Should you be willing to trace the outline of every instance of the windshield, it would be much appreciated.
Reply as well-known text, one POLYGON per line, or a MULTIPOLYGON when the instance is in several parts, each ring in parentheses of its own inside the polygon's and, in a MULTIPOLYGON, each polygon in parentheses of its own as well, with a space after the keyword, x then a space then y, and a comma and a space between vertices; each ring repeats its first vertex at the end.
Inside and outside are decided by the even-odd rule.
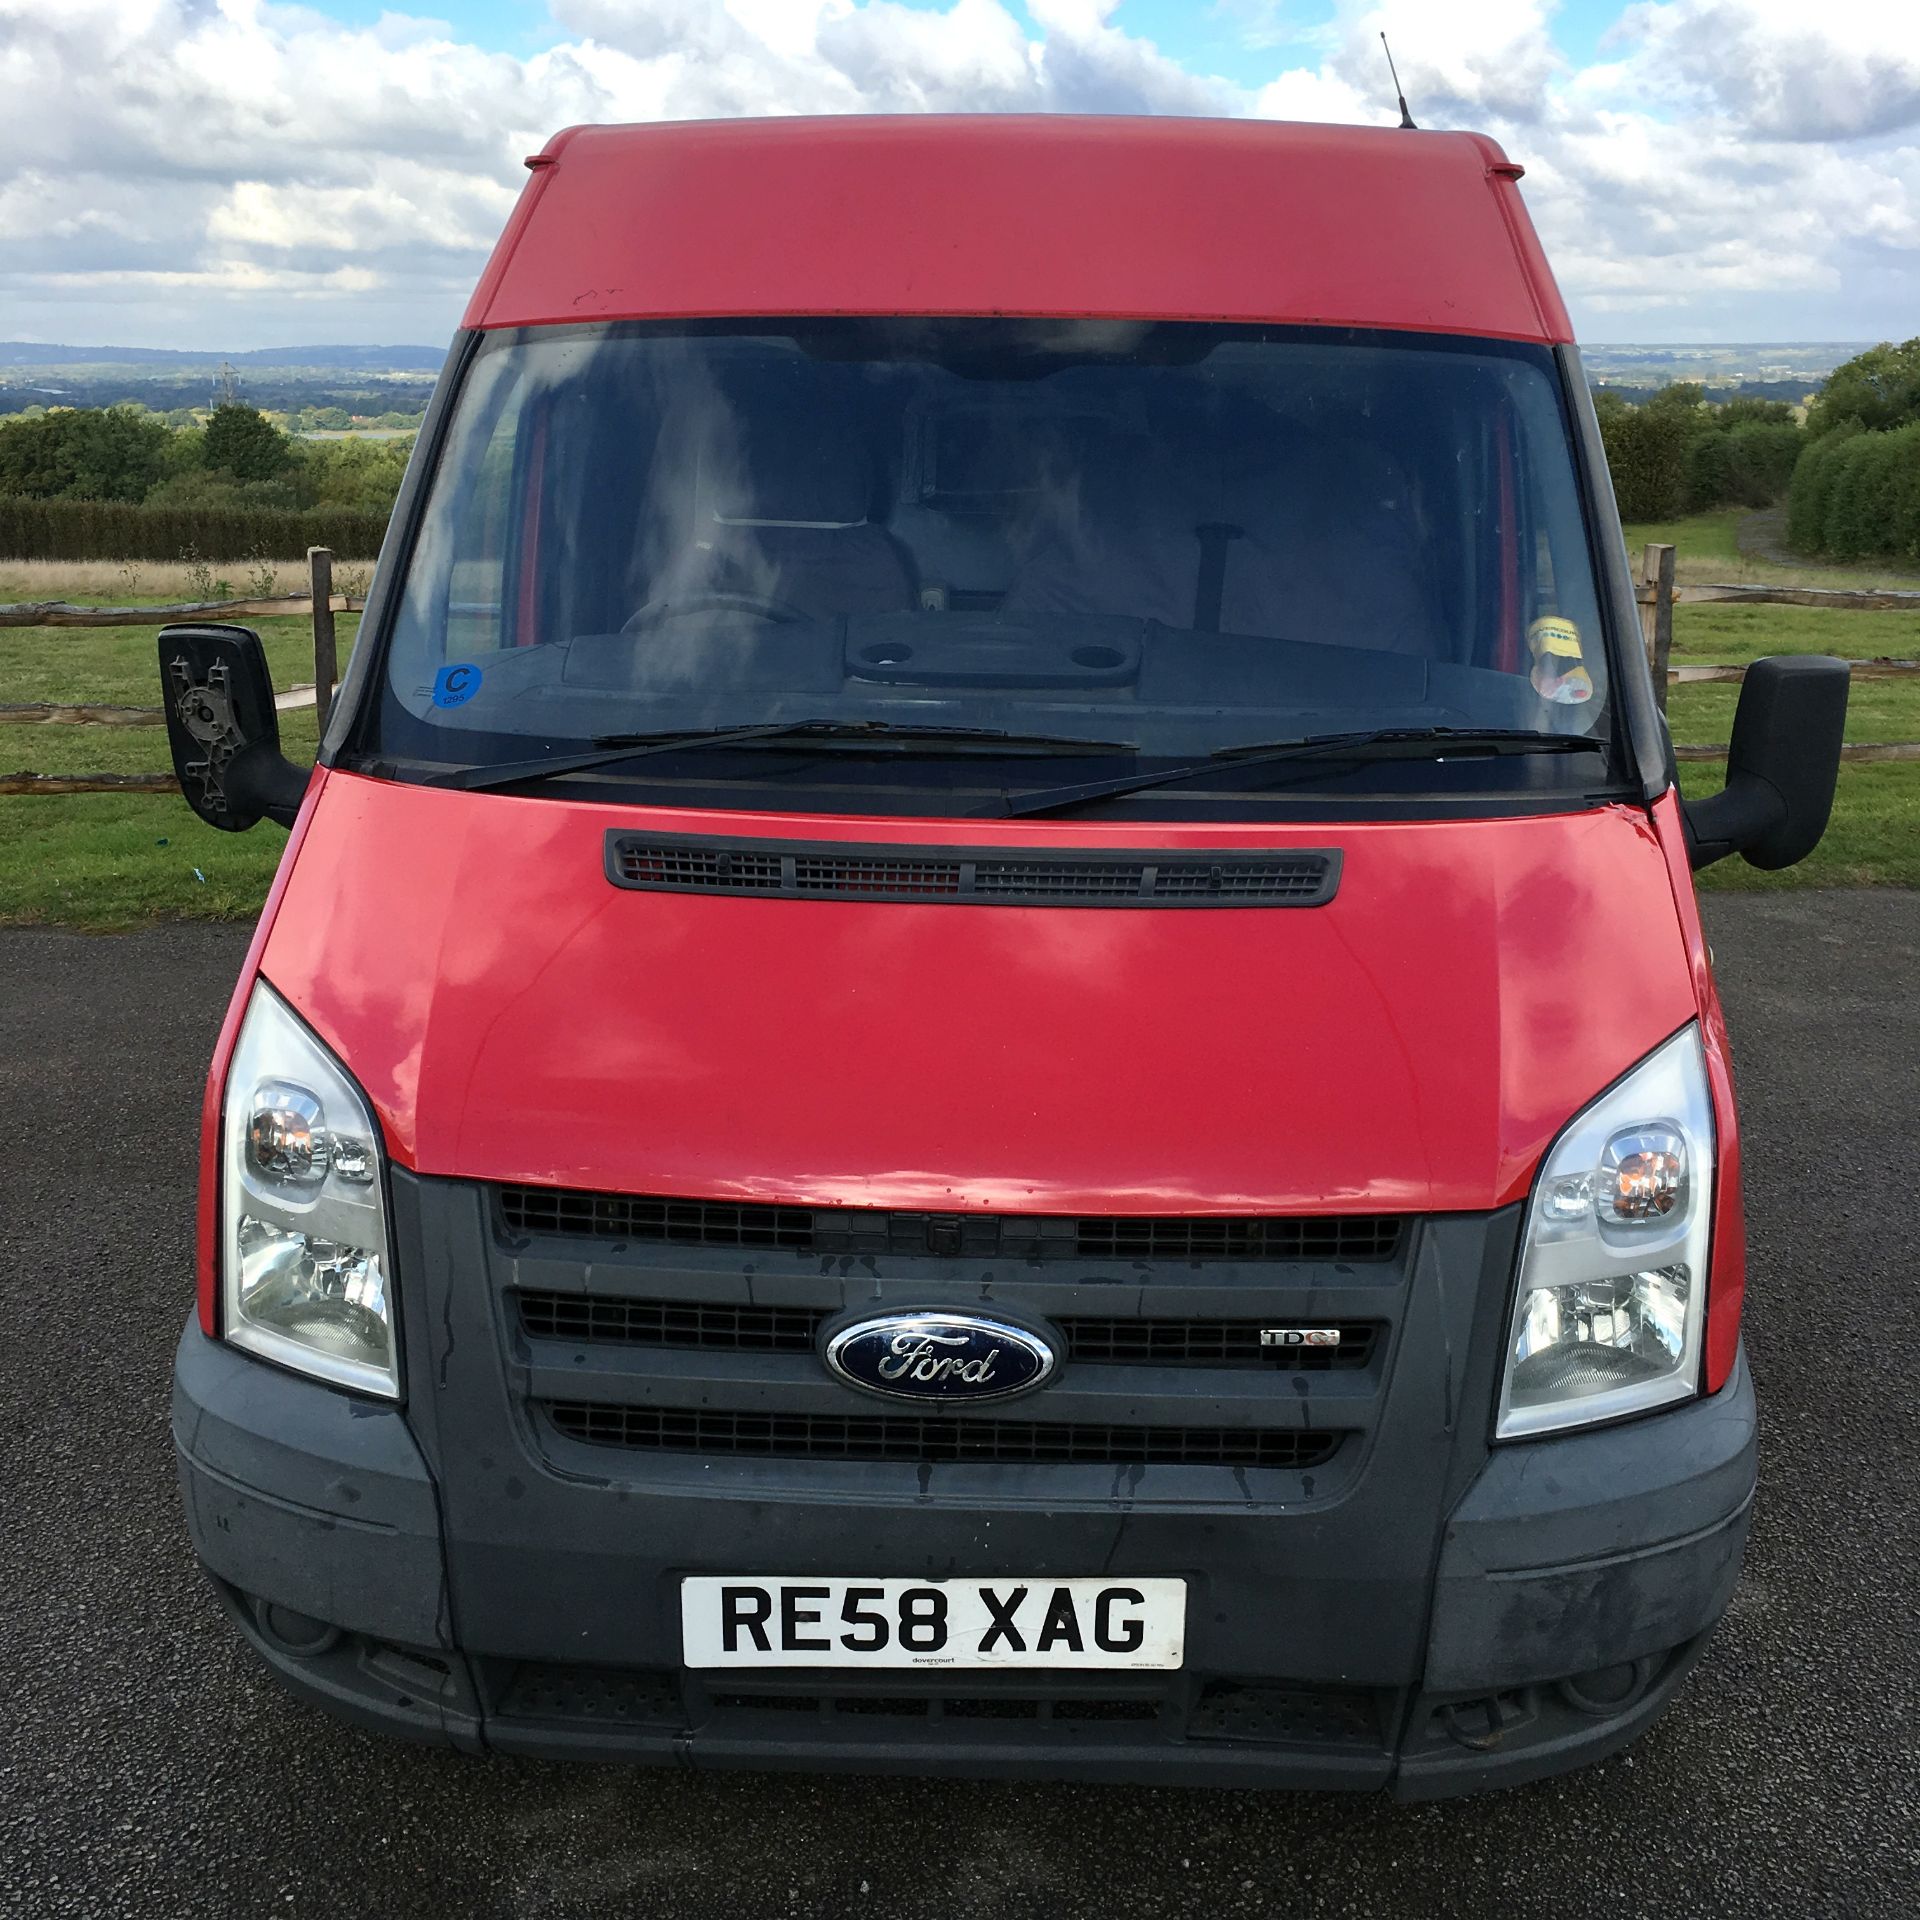
POLYGON ((1077 781, 1107 789, 1088 803, 1176 818, 1261 811, 1275 795, 1586 791, 1601 782, 1610 723, 1599 613, 1557 372, 1546 348, 1434 336, 1176 323, 879 320, 535 329, 489 336, 468 368, 429 494, 372 702, 352 742, 359 758, 407 779, 555 762, 539 791, 609 790, 689 804, 969 814, 1007 796, 1077 781), (1426 732, 1587 737, 1596 752, 1395 752, 1249 761, 1243 749, 1335 735, 1426 732), (1124 778, 1219 755, 1220 767, 1121 794, 1124 778), (652 745, 626 762, 588 751, 639 737, 652 745))

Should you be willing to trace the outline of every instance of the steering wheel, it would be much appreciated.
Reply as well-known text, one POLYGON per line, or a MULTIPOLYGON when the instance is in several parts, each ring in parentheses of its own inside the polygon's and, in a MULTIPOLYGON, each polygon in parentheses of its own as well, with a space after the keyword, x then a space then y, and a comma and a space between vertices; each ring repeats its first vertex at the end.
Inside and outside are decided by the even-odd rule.
POLYGON ((771 596, 749 591, 707 590, 672 600, 653 600, 642 606, 623 623, 622 633, 630 633, 674 619, 718 612, 739 613, 774 624, 790 624, 807 618, 800 608, 771 596))

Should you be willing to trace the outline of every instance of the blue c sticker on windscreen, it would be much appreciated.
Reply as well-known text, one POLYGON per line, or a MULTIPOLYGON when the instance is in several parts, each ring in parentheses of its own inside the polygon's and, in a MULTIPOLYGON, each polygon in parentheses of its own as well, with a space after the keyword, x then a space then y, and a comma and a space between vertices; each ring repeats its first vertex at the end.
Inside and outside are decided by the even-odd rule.
POLYGON ((431 697, 434 705, 441 708, 456 707, 471 699, 479 690, 483 676, 480 668, 469 663, 449 664, 439 670, 434 680, 431 697))

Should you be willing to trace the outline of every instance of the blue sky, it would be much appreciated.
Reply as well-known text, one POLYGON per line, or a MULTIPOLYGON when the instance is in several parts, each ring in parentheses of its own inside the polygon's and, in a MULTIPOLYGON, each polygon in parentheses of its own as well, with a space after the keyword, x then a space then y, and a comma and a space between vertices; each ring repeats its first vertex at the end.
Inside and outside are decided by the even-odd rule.
MULTIPOLYGON (((1267 83, 1281 67, 1313 57, 1316 35, 1328 28, 1336 16, 1332 0, 1300 0, 1297 5, 1265 0, 1124 0, 1115 21, 1155 43, 1161 51, 1193 70, 1214 73, 1252 89, 1267 83)), ((1557 11, 1552 24, 1552 39, 1576 66, 1594 60, 1600 37, 1623 10, 1612 0, 1571 0, 1557 11)))
POLYGON ((483 0, 386 8, 373 0, 0 0, 0 338, 166 346, 446 340, 522 178, 520 156, 569 121, 809 112, 1020 110, 1213 113, 1391 123, 1392 95, 1376 35, 1384 24, 1421 124, 1488 130, 1528 169, 1524 191, 1582 337, 1594 341, 1850 340, 1920 335, 1920 0, 483 0))

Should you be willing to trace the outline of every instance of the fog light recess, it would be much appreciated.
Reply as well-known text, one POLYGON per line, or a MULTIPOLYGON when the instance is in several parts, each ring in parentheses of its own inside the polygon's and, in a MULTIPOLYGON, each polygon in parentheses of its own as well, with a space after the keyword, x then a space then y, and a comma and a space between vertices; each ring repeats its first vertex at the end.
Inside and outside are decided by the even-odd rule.
POLYGON ((1557 1689, 1566 1703, 1581 1712, 1597 1717, 1612 1717, 1629 1709, 1648 1691, 1656 1663, 1649 1657, 1631 1662, 1619 1663, 1559 1681, 1557 1689))
POLYGON ((279 1603, 255 1599, 253 1611, 259 1631, 277 1650, 293 1656, 312 1658, 330 1651, 342 1639, 341 1630, 337 1627, 279 1603))

